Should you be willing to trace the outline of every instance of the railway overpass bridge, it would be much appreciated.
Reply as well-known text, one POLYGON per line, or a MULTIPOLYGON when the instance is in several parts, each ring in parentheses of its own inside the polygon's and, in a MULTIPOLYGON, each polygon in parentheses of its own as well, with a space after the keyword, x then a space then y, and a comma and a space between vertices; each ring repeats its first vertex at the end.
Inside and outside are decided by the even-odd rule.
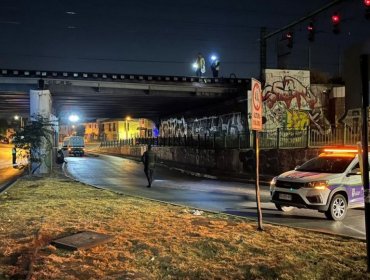
POLYGON ((61 121, 71 113, 77 113, 85 119, 94 118, 122 118, 128 115, 133 117, 148 118, 154 120, 158 120, 162 117, 177 115, 198 117, 219 112, 224 113, 235 105, 246 102, 247 92, 250 88, 250 79, 228 78, 204 78, 181 76, 168 76, 125 74, 40 71, 0 69, 0 117, 9 117, 19 114, 25 117, 29 116, 30 108, 30 90, 44 89, 50 91, 51 95, 53 112, 61 121))

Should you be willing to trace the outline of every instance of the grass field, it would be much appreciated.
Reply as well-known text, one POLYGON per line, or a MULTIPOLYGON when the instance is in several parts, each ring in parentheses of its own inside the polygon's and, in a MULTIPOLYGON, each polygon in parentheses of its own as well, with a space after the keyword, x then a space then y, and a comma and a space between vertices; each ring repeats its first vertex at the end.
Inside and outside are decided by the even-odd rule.
POLYGON ((112 192, 97 189, 61 178, 23 178, 0 196, 0 279, 255 279, 370 279, 366 271, 366 244, 360 241, 279 226, 265 225, 265 230, 261 232, 256 230, 256 223, 239 218, 205 212, 199 216, 193 214, 191 209, 116 194, 112 192), (113 241, 87 250, 69 251, 49 245, 52 240, 85 230, 114 235, 113 241))

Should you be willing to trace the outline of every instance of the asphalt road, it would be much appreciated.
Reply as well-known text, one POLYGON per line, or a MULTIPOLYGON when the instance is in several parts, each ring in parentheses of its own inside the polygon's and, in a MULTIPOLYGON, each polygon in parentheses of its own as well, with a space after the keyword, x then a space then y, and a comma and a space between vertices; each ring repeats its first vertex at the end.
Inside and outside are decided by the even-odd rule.
MULTIPOLYGON (((146 188, 147 182, 143 170, 142 163, 119 157, 104 155, 88 155, 84 157, 67 157, 68 164, 64 166, 67 174, 79 181, 102 188, 109 189, 121 193, 138 196, 184 205, 195 208, 220 212, 256 219, 255 185, 251 184, 228 181, 223 181, 201 178, 188 175, 162 167, 157 167, 155 171, 155 180, 151 188, 146 188)), ((269 202, 269 195, 268 186, 261 186, 261 202, 264 221, 284 225, 315 230, 347 236, 365 239, 364 209, 352 209, 348 211, 347 216, 343 221, 328 221, 323 214, 316 211, 304 209, 295 209, 291 212, 285 213, 278 211, 273 204, 269 202)))

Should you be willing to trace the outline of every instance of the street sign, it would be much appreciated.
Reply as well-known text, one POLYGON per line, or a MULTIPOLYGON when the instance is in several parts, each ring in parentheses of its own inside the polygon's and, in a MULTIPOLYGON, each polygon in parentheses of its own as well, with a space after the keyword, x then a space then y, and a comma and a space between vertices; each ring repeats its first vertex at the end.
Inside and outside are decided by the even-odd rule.
POLYGON ((252 126, 252 130, 261 131, 262 129, 262 95, 261 82, 253 78, 252 79, 252 118, 251 122, 252 126))

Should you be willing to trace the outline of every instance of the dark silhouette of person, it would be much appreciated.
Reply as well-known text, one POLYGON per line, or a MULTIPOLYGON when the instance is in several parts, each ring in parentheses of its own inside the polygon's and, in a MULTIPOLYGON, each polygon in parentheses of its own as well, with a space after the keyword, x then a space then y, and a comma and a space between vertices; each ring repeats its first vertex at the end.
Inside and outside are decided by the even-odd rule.
POLYGON ((214 78, 217 78, 219 75, 220 66, 220 62, 219 60, 215 58, 212 63, 211 66, 212 73, 214 78))
POLYGON ((16 156, 17 150, 16 152, 16 148, 15 145, 12 149, 12 164, 15 165, 16 165, 16 156))
POLYGON ((67 163, 64 158, 64 155, 62 150, 60 148, 57 152, 56 159, 56 163, 59 164, 67 163))
POLYGON ((147 149, 148 150, 143 153, 141 160, 143 162, 144 166, 144 171, 148 181, 148 186, 146 187, 150 188, 153 181, 153 175, 156 163, 157 158, 155 152, 151 150, 151 145, 149 144, 147 149))

